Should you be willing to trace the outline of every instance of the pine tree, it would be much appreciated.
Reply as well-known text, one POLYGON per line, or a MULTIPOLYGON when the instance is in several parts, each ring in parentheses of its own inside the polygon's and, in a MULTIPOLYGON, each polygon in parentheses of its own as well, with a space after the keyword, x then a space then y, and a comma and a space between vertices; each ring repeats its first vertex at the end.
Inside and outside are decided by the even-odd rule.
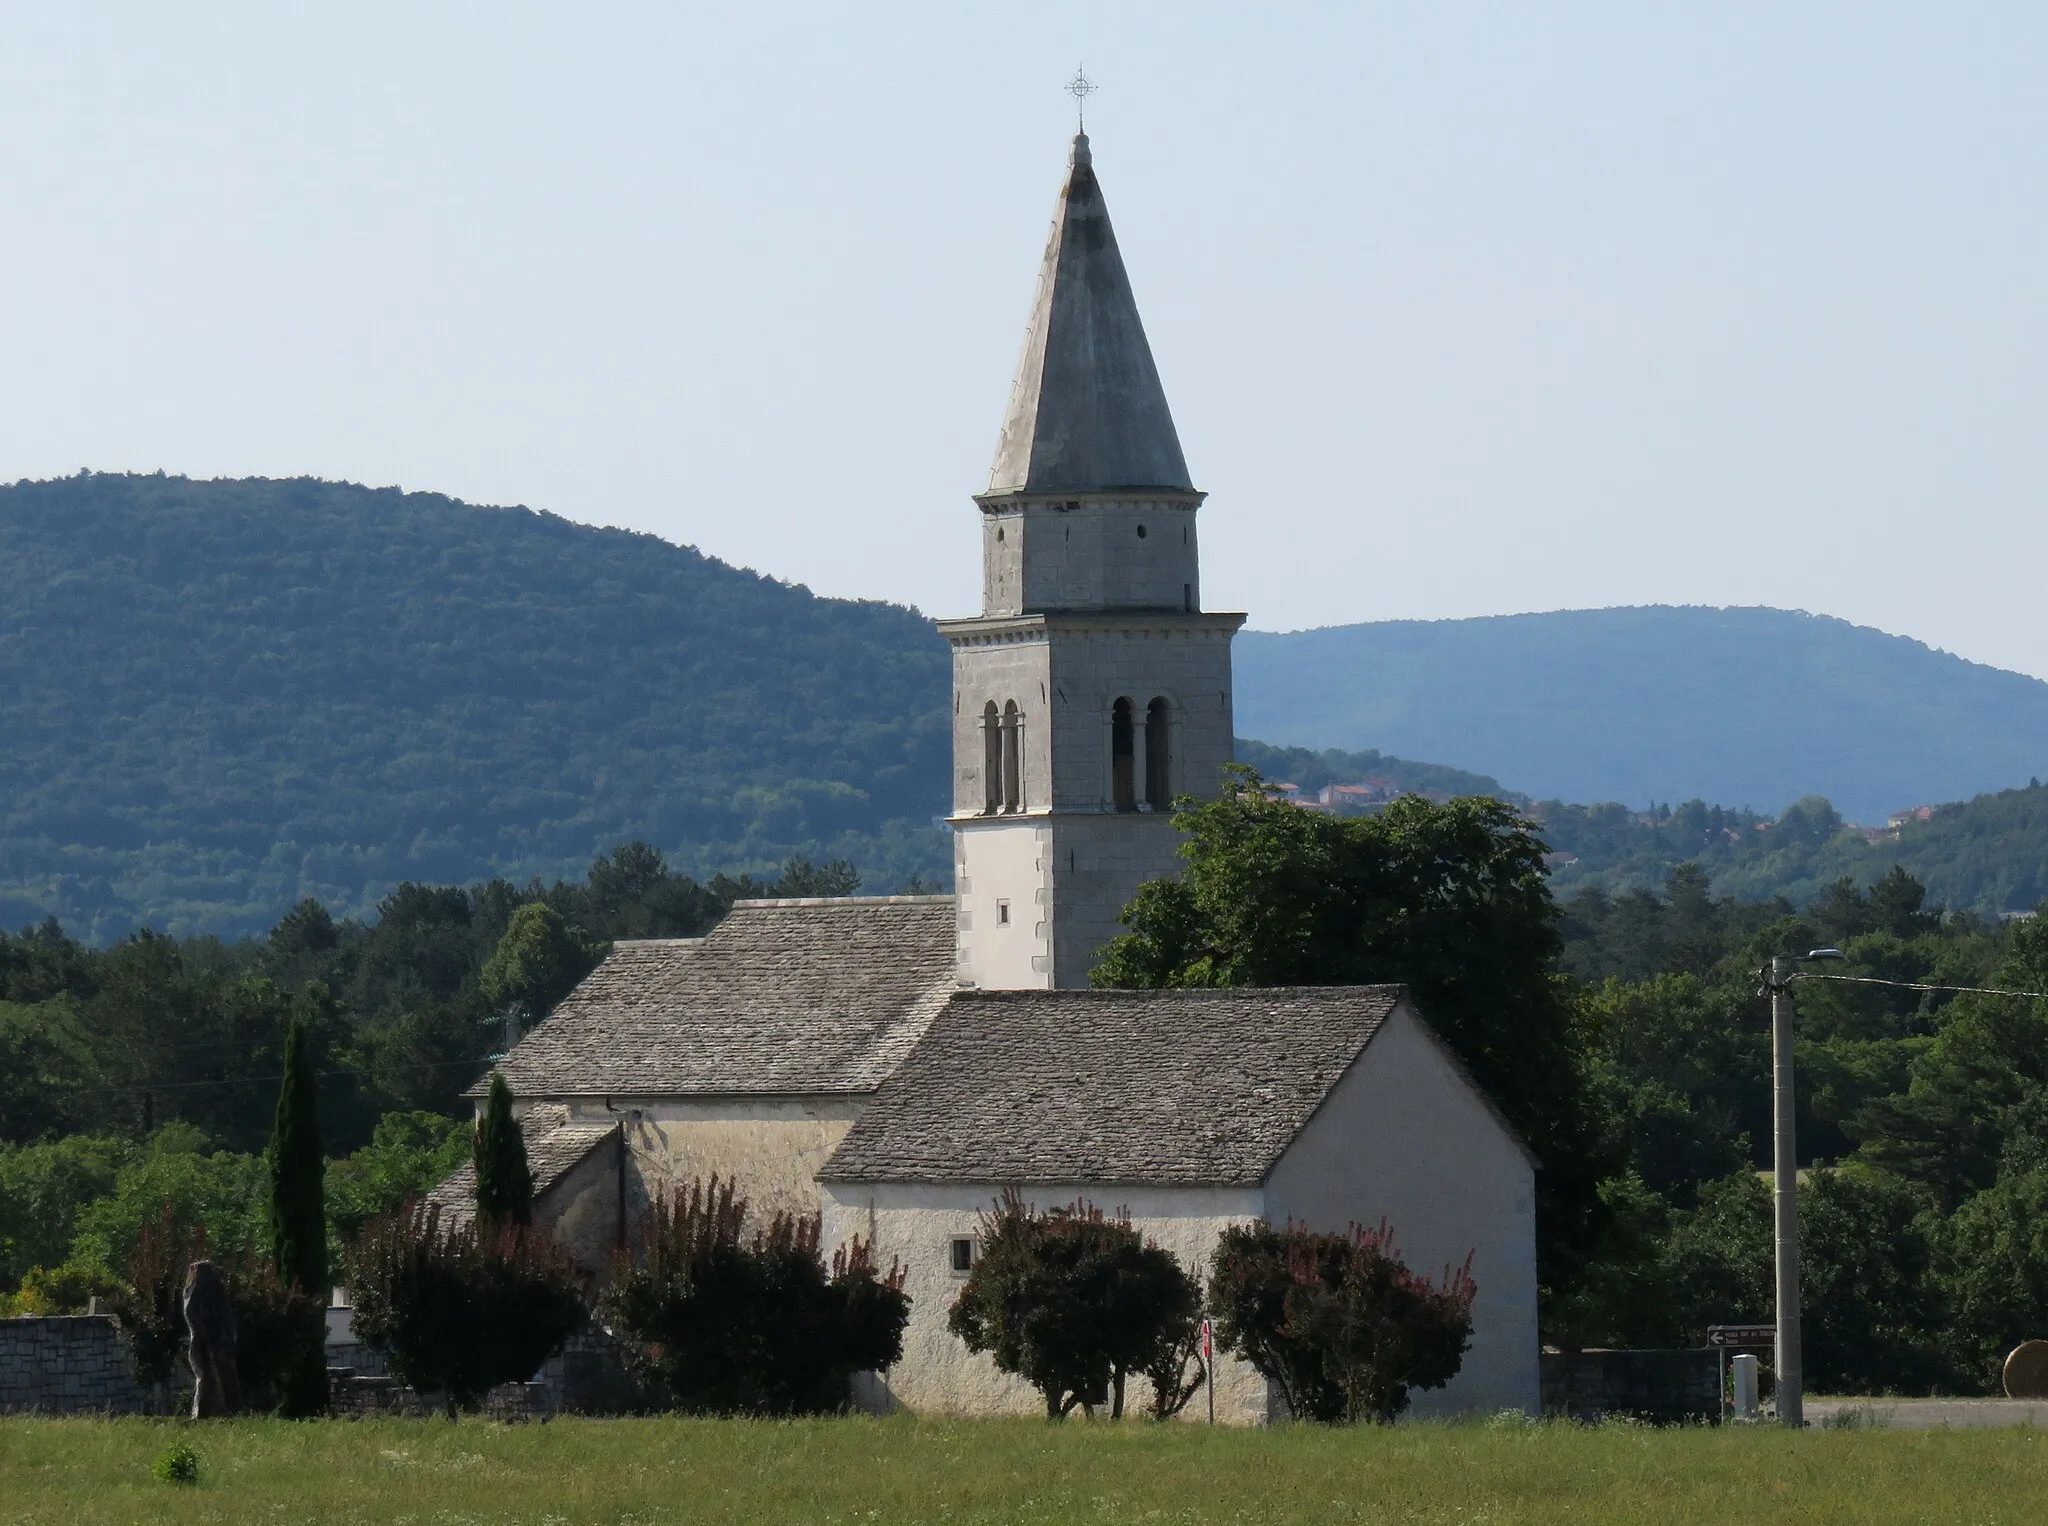
POLYGON ((531 1223, 533 1186, 521 1131, 512 1113, 512 1094, 501 1074, 493 1072, 484 1114, 476 1126, 473 1149, 478 1216, 488 1220, 507 1220, 523 1226, 531 1223))
POLYGON ((272 1257, 280 1280, 287 1288, 295 1284, 308 1295, 324 1301, 329 1291, 323 1153, 317 1110, 316 1081, 310 1047, 310 1030, 326 1012, 329 1002, 325 987, 316 983, 307 987, 296 1004, 286 1035, 283 1074, 270 1146, 272 1257))

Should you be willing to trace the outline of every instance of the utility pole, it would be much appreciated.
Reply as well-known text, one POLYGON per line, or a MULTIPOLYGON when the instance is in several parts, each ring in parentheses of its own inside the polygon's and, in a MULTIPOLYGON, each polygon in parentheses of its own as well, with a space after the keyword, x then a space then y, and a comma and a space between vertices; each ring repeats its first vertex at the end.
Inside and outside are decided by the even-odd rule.
POLYGON ((1773 1080, 1773 1133, 1776 1295, 1775 1363, 1777 1415, 1781 1425, 1803 1429, 1803 1383, 1800 1316, 1799 1266, 1793 1005, 1790 987, 1797 961, 1788 956, 1774 956, 1767 976, 1772 1008, 1773 1080))

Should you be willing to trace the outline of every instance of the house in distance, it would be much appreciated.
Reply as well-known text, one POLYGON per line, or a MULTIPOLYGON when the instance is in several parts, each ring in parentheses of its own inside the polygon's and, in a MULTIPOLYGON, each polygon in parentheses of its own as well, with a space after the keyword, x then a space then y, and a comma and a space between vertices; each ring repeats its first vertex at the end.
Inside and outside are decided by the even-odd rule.
MULTIPOLYGON (((1533 1159, 1400 987, 1146 991, 1089 990, 1090 967, 1140 883, 1177 872, 1172 798, 1213 793, 1232 754, 1231 642, 1244 617, 1202 608, 1194 489, 1083 136, 1075 137, 981 514, 983 612, 941 624, 954 656, 954 895, 742 902, 704 939, 625 942, 502 1061, 536 1168, 536 1220, 597 1265, 648 1203, 714 1174, 736 1182, 756 1212, 822 1212, 827 1245, 857 1236, 907 1267, 912 1307, 903 1361, 862 1388, 875 1407, 963 1413, 1039 1412, 1042 1400, 949 1334, 945 1316, 974 1260, 977 1215, 1010 1187, 1045 1209, 1081 1200, 1118 1212, 1201 1276, 1224 1227, 1259 1219, 1332 1230, 1389 1222, 1408 1265, 1428 1275, 1472 1257, 1474 1338, 1461 1372, 1445 1390, 1417 1395, 1417 1413, 1538 1405, 1533 1159)), ((1281 1405, 1251 1368, 1222 1358, 1216 1377, 1218 1419, 1260 1423, 1281 1405)), ((438 1190, 452 1206, 464 1197, 460 1176, 438 1190)))

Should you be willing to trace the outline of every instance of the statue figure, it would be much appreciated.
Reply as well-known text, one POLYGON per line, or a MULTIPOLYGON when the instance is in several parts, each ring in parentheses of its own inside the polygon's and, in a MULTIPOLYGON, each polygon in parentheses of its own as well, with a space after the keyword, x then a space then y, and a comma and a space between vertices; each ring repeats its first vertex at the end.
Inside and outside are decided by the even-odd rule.
POLYGON ((226 1276, 221 1266, 210 1259, 191 1262, 183 1290, 182 1309, 189 1336, 189 1361, 196 1379, 191 1414, 194 1419, 230 1416, 239 1406, 239 1391, 236 1364, 236 1329, 226 1276))

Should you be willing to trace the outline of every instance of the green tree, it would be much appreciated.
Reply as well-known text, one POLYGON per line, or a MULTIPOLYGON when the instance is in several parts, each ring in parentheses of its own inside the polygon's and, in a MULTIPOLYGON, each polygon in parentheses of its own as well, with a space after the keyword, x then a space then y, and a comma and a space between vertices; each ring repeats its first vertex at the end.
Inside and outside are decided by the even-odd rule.
POLYGON ((325 987, 315 983, 302 992, 286 1036, 283 1073, 269 1153, 272 1263, 282 1284, 324 1299, 328 1285, 327 1229, 324 1187, 325 1158, 320 1134, 315 1073, 308 1032, 319 1024, 331 1002, 325 987))
POLYGON ((1767 1036, 1744 1021, 1753 993, 1682 974, 1660 974, 1632 984, 1610 979, 1585 994, 1595 1052, 1594 1072, 1609 1109, 1617 1117, 1642 1184, 1682 1208, 1692 1208, 1699 1183, 1724 1176, 1750 1163, 1752 1132, 1767 1132, 1767 1036))
POLYGON ((87 1205, 112 1193, 134 1147, 125 1141, 98 1135, 76 1135, 33 1145, 0 1145, 0 1291, 14 1288, 33 1267, 55 1268, 70 1255, 78 1216, 87 1205))
POLYGON ((475 1124, 473 1151, 478 1216, 482 1219, 525 1226, 531 1223, 533 1188, 522 1132, 512 1112, 512 1094, 501 1073, 492 1073, 484 1114, 475 1124))
MULTIPOLYGON (((474 1123, 434 1113, 393 1111, 379 1119, 369 1143, 329 1166, 326 1181, 330 1220, 341 1242, 351 1241, 369 1218, 398 1209, 408 1198, 421 1196, 452 1174, 472 1154, 474 1123)), ((331 1254, 331 1264, 340 1264, 331 1254)))
POLYGON ((1595 1108, 1585 1030, 1560 963, 1558 915, 1544 874, 1545 847, 1529 823, 1499 801, 1477 797, 1438 804, 1410 795, 1372 816, 1344 820, 1274 800, 1252 770, 1233 766, 1219 799, 1177 804, 1186 867, 1178 877, 1145 883, 1122 917, 1130 932, 1106 946, 1093 978, 1097 985, 1139 987, 1285 986, 1401 982, 1411 987, 1422 1011, 1539 1156, 1539 1232, 1544 1279, 1553 1290, 1567 1280, 1590 1244, 1599 1213, 1598 1182, 1618 1168, 1620 1155, 1595 1108))
POLYGON ((1899 1178, 1855 1164, 1842 1168, 1813 1171, 1800 1189, 1802 1322, 1807 1381, 1816 1391, 1846 1393, 1922 1393, 1956 1384, 1947 1356, 1948 1312, 1936 1263, 1942 1224, 1931 1193, 1899 1178))
POLYGON ((244 1393, 266 1397, 288 1416, 308 1416, 325 1412, 324 1314, 328 1293, 328 1233, 324 1189, 325 1160, 320 1136, 315 1075, 309 1035, 331 1018, 331 1000, 324 985, 313 983, 301 993, 286 1037, 283 1073, 269 1153, 271 1253, 260 1274, 244 1270, 242 1302, 261 1318, 239 1333, 238 1358, 244 1369, 244 1393), (275 1352, 275 1372, 257 1372, 260 1356, 275 1352))
POLYGON ((1950 1220, 1946 1247, 1954 1314, 1953 1343, 1960 1371, 1967 1386, 1978 1391, 1996 1391, 2003 1357, 2020 1341, 2048 1336, 2048 1169, 2036 1169, 2007 1177, 1962 1205, 1950 1220))
POLYGON ((118 1170, 113 1191, 82 1206, 75 1215, 72 1260, 118 1268, 128 1266, 145 1221, 156 1219, 168 1204, 179 1237, 201 1229, 217 1252, 231 1256, 252 1248, 265 1249, 263 1231, 268 1193, 267 1174, 261 1156, 207 1150, 205 1137, 191 1124, 166 1123, 118 1170))
POLYGON ((531 901, 516 909, 478 978, 482 994, 498 1011, 513 1010, 525 1028, 538 1024, 593 966, 593 952, 546 901, 531 901))

